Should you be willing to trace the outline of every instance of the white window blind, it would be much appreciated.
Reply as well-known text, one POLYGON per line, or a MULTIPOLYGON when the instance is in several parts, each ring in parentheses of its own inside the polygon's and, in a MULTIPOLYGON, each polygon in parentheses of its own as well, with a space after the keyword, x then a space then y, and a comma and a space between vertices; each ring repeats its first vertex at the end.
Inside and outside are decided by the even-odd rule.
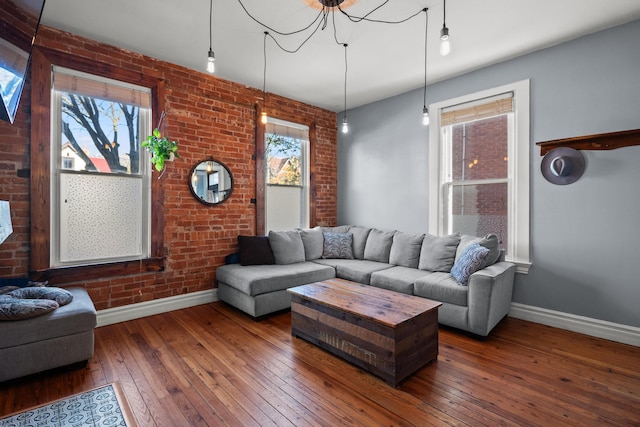
POLYGON ((110 79, 94 76, 90 76, 84 73, 59 67, 54 67, 53 80, 53 86, 55 90, 93 97, 115 102, 147 108, 151 108, 151 98, 150 89, 141 87, 110 79))

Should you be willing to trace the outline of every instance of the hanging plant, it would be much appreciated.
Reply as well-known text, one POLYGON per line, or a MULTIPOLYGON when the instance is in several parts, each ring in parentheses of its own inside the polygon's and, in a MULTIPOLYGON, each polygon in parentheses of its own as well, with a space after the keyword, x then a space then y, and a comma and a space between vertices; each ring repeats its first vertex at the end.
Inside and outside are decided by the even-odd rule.
POLYGON ((151 161, 157 171, 162 172, 165 166, 165 161, 173 161, 175 157, 179 158, 178 151, 178 143, 175 141, 171 141, 167 138, 162 136, 158 128, 159 128, 165 115, 163 111, 158 127, 153 130, 152 135, 149 135, 140 145, 147 148, 148 152, 152 154, 151 161))

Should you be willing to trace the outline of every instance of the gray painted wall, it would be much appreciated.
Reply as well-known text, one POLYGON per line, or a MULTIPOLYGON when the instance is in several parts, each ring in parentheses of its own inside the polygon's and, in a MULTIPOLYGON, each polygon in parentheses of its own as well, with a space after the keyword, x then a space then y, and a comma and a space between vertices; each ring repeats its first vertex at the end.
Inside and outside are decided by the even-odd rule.
MULTIPOLYGON (((576 183, 558 187, 546 181, 540 173, 541 155, 535 142, 561 138, 640 128, 640 21, 636 21, 428 86, 428 103, 436 102, 525 79, 531 79, 531 249, 533 265, 528 275, 517 274, 514 293, 515 302, 632 326, 640 327, 640 145, 609 151, 581 151, 586 161, 586 172, 576 183)), ((427 232, 428 225, 428 130, 420 124, 423 91, 419 89, 348 111, 351 133, 338 135, 338 219, 340 224, 354 224, 413 232, 427 232)))

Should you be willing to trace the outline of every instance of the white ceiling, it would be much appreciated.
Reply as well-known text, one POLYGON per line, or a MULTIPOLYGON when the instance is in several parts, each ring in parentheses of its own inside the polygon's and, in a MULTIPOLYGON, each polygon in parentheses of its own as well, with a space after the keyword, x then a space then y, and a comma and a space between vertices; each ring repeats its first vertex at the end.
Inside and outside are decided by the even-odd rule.
MULTIPOLYGON (((429 11, 428 54, 428 82, 438 81, 603 29, 640 18, 640 0, 448 0, 446 19, 452 42, 452 53, 446 57, 439 56, 439 34, 443 17, 443 0, 391 0, 369 18, 396 21, 428 7, 429 11)), ((43 24, 204 72, 209 46, 209 0, 47 0, 42 19, 43 24)), ((393 25, 365 22, 353 23, 337 12, 335 19, 338 39, 348 45, 347 106, 351 108, 424 86, 424 13, 403 24, 393 25)), ((325 29, 318 31, 298 53, 290 54, 280 51, 270 39, 267 44, 267 91, 335 111, 342 111, 344 103, 344 48, 334 42, 332 22, 325 29)), ((256 88, 263 88, 263 28, 246 15, 238 0, 213 0, 213 48, 216 58, 216 76, 256 88)), ((278 31, 293 31, 311 22, 318 13, 302 0, 241 0, 248 11, 258 19, 278 31)), ((361 16, 384 2, 380 0, 360 0, 346 11, 355 16, 361 16)), ((297 47, 304 36, 279 37, 280 43, 289 49, 297 47)))

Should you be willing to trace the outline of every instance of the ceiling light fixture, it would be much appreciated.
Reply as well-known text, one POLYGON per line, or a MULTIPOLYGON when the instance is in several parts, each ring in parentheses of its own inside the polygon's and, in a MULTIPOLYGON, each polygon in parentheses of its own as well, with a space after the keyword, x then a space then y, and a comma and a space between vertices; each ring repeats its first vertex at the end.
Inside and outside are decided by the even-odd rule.
POLYGON ((443 26, 440 32, 440 38, 441 42, 440 47, 440 53, 442 56, 446 56, 450 53, 451 49, 450 39, 449 34, 449 30, 446 26, 446 0, 443 0, 443 26))
POLYGON ((212 16, 213 0, 210 0, 210 23, 209 28, 210 38, 209 36, 210 45, 208 53, 208 57, 207 66, 206 68, 209 73, 213 74, 215 71, 215 58, 214 53, 212 49, 212 16))
POLYGON ((427 46, 428 24, 428 13, 425 7, 425 28, 424 51, 424 81, 423 100, 422 123, 424 126, 428 126, 430 121, 428 109, 426 105, 427 79, 427 46))
POLYGON ((345 65, 344 80, 344 113, 342 125, 342 133, 345 134, 349 132, 349 128, 347 118, 347 73, 348 69, 347 56, 347 50, 348 44, 343 44, 344 48, 344 61, 345 65))
MULTIPOLYGON (((241 7, 247 15, 251 19, 269 31, 265 31, 265 47, 266 45, 266 36, 270 37, 281 50, 287 53, 296 53, 317 33, 319 29, 325 29, 329 24, 333 24, 333 35, 335 43, 343 46, 345 50, 345 72, 344 95, 344 116, 342 126, 342 130, 345 134, 349 129, 347 119, 346 87, 347 83, 347 45, 345 42, 338 40, 335 14, 337 12, 353 23, 358 23, 364 21, 372 23, 387 24, 400 24, 408 21, 429 9, 424 8, 416 12, 405 18, 393 21, 376 19, 370 18, 371 15, 385 6, 388 2, 388 0, 370 10, 362 16, 357 16, 347 13, 344 9, 354 4, 359 0, 303 0, 307 5, 320 11, 311 22, 296 30, 285 32, 279 31, 267 25, 259 20, 250 13, 244 4, 242 0, 237 0, 241 7), (290 49, 285 48, 276 37, 284 37, 298 35, 305 32, 308 33, 303 39, 297 47, 290 49)), ((266 74, 266 46, 265 49, 265 58, 263 82, 263 92, 266 106, 266 92, 265 88, 266 74)), ((267 115, 264 108, 262 114, 262 121, 266 121, 267 115)))

